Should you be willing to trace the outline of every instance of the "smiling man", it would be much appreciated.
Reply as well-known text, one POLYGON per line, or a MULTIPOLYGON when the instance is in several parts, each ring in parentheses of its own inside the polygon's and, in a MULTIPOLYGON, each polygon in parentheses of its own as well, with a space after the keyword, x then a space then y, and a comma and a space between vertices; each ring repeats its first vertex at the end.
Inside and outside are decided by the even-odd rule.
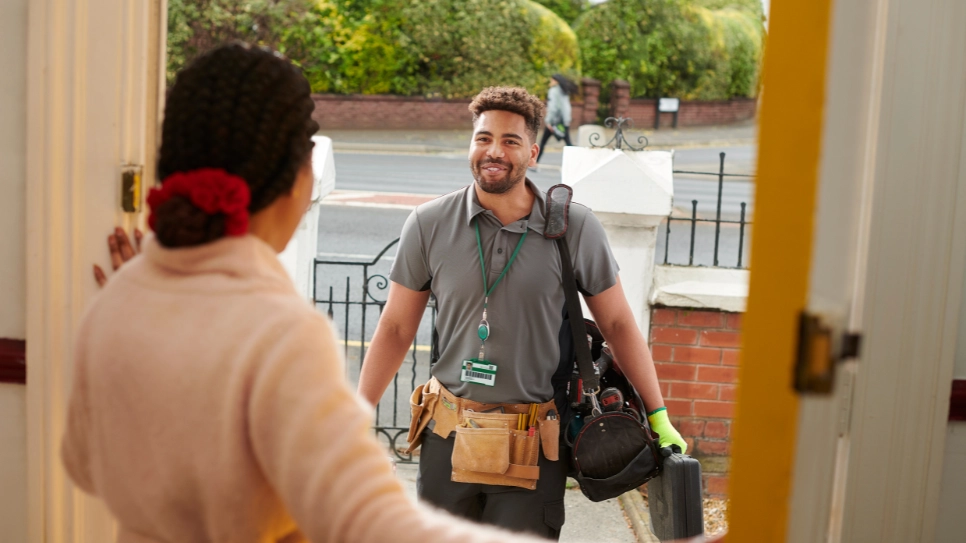
MULTIPOLYGON (((391 274, 388 299, 363 365, 358 392, 376 405, 409 351, 431 292, 437 297, 436 346, 431 382, 417 388, 412 398, 414 416, 409 438, 412 448, 422 445, 417 487, 420 498, 438 507, 470 519, 556 539, 564 522, 564 494, 568 463, 560 443, 559 413, 566 409, 566 386, 574 365, 557 244, 543 237, 546 204, 542 195, 525 176, 540 151, 535 141, 544 116, 544 103, 521 88, 493 87, 483 90, 469 106, 474 118, 474 133, 468 156, 475 183, 417 207, 406 221, 391 274)), ((618 277, 618 268, 600 223, 587 208, 574 203, 566 236, 579 288, 622 370, 641 394, 662 444, 687 445, 669 422, 648 347, 633 318, 618 277)))

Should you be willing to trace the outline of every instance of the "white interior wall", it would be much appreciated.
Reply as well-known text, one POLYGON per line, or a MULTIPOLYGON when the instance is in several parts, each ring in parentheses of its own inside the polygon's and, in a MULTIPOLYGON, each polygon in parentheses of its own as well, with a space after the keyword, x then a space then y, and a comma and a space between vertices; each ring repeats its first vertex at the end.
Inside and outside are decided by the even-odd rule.
MULTIPOLYGON (((963 296, 960 306, 959 324, 957 336, 958 337, 954 368, 954 379, 966 379, 966 274, 964 274, 963 281, 963 296)), ((960 189, 966 191, 966 186, 960 189)), ((966 155, 962 158, 966 159, 966 155)))
POLYGON ((942 478, 936 526, 936 543, 961 543, 966 532, 966 519, 963 515, 963 505, 966 501, 966 422, 950 422, 947 428, 946 441, 944 453, 942 478))
MULTIPOLYGON (((949 422, 947 429, 943 463, 943 470, 936 530, 936 543, 957 543, 961 541, 966 530, 966 519, 963 515, 963 504, 966 504, 966 422, 949 422)), ((963 295, 961 300, 954 371, 953 379, 966 379, 966 273, 963 273, 963 295)), ((960 191, 966 191, 966 186, 961 186, 960 191)))
POLYGON ((0 249, 0 338, 22 339, 26 337, 25 324, 25 217, 24 213, 25 191, 25 127, 26 73, 25 69, 26 21, 27 0, 4 0, 0 5, 0 92, 0 195, 0 234, 3 240, 0 249))
POLYGON ((26 469, 27 464, 26 451, 26 418, 25 389, 24 385, 0 383, 0 539, 6 543, 25 543, 27 539, 27 492, 26 469))
MULTIPOLYGON (((4 0, 0 5, 0 112, 0 195, 0 278, 0 338, 22 339, 26 337, 25 324, 25 164, 26 34, 27 0, 4 0)), ((26 421, 25 387, 17 384, 0 384, 0 537, 4 542, 21 543, 27 540, 26 421)))

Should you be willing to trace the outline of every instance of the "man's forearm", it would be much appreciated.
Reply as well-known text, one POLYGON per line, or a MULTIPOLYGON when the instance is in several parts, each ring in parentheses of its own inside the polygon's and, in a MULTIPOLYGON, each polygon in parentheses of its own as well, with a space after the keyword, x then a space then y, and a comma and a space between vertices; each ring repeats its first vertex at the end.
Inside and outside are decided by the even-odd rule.
POLYGON ((605 337, 612 352, 621 370, 627 378, 640 394, 648 412, 665 406, 650 351, 643 336, 633 321, 625 321, 614 326, 605 337))
POLYGON ((412 344, 413 337, 407 337, 399 331, 380 322, 376 330, 370 347, 366 353, 360 375, 358 391, 361 396, 374 406, 378 403, 389 384, 398 371, 406 355, 412 344))

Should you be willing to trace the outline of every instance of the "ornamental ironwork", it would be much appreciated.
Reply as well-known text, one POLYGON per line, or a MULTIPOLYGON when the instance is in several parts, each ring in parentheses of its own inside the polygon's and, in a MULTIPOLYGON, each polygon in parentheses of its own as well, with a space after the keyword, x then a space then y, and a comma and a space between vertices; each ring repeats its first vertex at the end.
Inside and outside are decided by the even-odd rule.
POLYGON ((607 148, 613 146, 616 150, 621 150, 626 146, 627 150, 636 151, 641 151, 648 146, 648 139, 642 135, 637 138, 637 144, 644 144, 639 148, 632 145, 623 132, 625 127, 630 128, 632 122, 632 118, 618 117, 608 117, 604 123, 604 127, 615 129, 615 133, 612 138, 602 145, 595 144, 601 137, 601 133, 595 133, 590 135, 589 140, 591 148, 607 148))

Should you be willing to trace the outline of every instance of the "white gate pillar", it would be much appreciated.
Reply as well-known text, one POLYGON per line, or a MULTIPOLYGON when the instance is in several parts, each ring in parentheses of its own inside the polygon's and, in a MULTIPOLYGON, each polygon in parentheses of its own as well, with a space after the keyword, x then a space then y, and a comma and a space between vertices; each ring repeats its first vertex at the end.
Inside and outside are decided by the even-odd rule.
POLYGON ((335 188, 335 170, 332 140, 324 136, 313 136, 314 146, 312 159, 314 178, 312 201, 299 226, 286 248, 278 257, 292 279, 299 294, 309 300, 314 299, 315 294, 312 290, 314 286, 313 275, 314 264, 318 251, 319 208, 321 200, 335 188))
POLYGON ((671 151, 627 151, 612 149, 595 149, 569 146, 564 148, 562 171, 562 181, 574 189, 573 201, 590 207, 603 224, 611 247, 621 270, 620 275, 624 290, 638 326, 647 337, 650 315, 649 295, 653 281, 658 227, 671 210, 673 191, 671 151))

